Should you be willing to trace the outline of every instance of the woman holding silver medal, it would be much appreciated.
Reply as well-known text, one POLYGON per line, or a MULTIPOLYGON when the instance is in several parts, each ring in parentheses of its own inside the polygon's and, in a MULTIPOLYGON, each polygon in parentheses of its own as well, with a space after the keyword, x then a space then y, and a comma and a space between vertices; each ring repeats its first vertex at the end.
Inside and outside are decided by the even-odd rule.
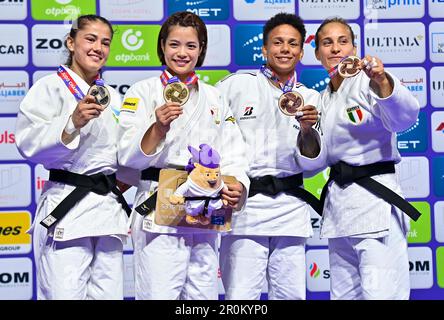
POLYGON ((317 30, 315 37, 315 55, 329 73, 331 80, 322 95, 323 104, 321 124, 327 151, 327 164, 331 167, 330 178, 322 193, 321 201, 325 201, 320 236, 329 239, 329 253, 332 299, 408 299, 410 291, 409 266, 406 235, 409 227, 409 217, 415 220, 419 218, 419 212, 403 199, 394 164, 401 160, 396 143, 396 133, 408 128, 416 121, 420 106, 408 89, 404 87, 396 77, 386 71, 381 60, 368 55, 362 60, 356 56, 353 30, 342 18, 332 18, 324 21, 317 30))
POLYGON ((223 281, 226 292, 226 299, 243 299, 252 300, 260 298, 264 281, 268 281, 268 298, 285 300, 306 299, 306 276, 305 240, 313 234, 310 213, 313 209, 320 212, 319 201, 303 188, 303 172, 321 167, 324 163, 321 136, 314 128, 318 120, 318 110, 320 103, 320 96, 317 91, 307 88, 296 81, 295 67, 302 57, 306 31, 302 19, 293 14, 280 13, 268 20, 264 26, 262 51, 267 63, 255 73, 239 73, 228 76, 216 85, 227 97, 229 104, 235 115, 247 144, 247 152, 249 163, 248 175, 251 181, 249 196, 246 207, 242 213, 233 217, 233 232, 222 237, 220 260, 223 281))
MULTIPOLYGON (((113 32, 111 24, 104 18, 94 15, 81 16, 75 21, 65 42, 69 55, 66 65, 61 65, 57 72, 38 80, 31 88, 21 104, 17 119, 16 136, 17 147, 26 159, 43 165, 50 173, 39 200, 33 226, 34 254, 37 267, 37 299, 123 299, 123 243, 128 235, 127 222, 130 210, 116 184, 117 160, 117 123, 114 112, 119 109, 121 100, 119 94, 100 79, 99 73, 108 58, 113 32)), ((126 180, 125 176, 118 177, 126 180)))
POLYGON ((122 164, 142 171, 135 200, 135 210, 132 215, 132 236, 134 245, 135 287, 135 299, 160 299, 213 300, 218 298, 218 254, 216 245, 217 235, 215 231, 189 227, 157 225, 153 217, 155 205, 151 208, 148 202, 155 198, 160 168, 185 168, 190 157, 187 147, 207 144, 219 152, 221 159, 221 174, 235 176, 239 182, 235 184, 228 184, 228 189, 222 192, 222 198, 227 200, 231 208, 241 208, 249 183, 245 173, 247 167, 244 144, 238 127, 219 90, 198 80, 193 68, 202 66, 205 57, 208 40, 206 26, 198 16, 189 12, 177 12, 168 18, 162 26, 158 38, 158 55, 162 64, 167 66, 160 77, 154 77, 135 83, 126 92, 119 120, 120 131, 119 160, 122 164))

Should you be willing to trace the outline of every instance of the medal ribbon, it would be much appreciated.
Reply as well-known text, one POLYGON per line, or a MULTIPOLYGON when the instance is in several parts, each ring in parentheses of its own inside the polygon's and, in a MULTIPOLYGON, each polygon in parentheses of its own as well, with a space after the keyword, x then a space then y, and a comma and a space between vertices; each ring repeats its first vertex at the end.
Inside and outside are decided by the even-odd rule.
MULTIPOLYGON (((63 66, 59 66, 57 71, 57 75, 62 79, 66 86, 72 94, 73 94, 77 101, 79 101, 83 99, 85 95, 75 81, 66 70, 63 66)), ((99 75, 96 75, 94 83, 100 86, 104 86, 104 80, 99 77, 99 75)))
POLYGON ((338 68, 341 62, 348 58, 350 56, 345 56, 347 57, 343 57, 337 65, 328 70, 328 74, 330 78, 334 77, 338 72, 338 68))
POLYGON ((292 76, 289 77, 285 83, 286 84, 282 84, 279 80, 279 79, 273 71, 269 69, 266 65, 262 65, 260 69, 261 73, 262 73, 269 79, 275 83, 277 83, 281 89, 284 93, 291 91, 292 91, 293 87, 295 83, 295 73, 293 72, 292 76))
MULTIPOLYGON (((160 76, 161 81, 164 87, 168 84, 178 82, 180 82, 179 78, 176 76, 170 77, 168 73, 165 71, 164 70, 160 76)), ((184 83, 189 87, 194 85, 197 83, 198 79, 198 78, 195 72, 193 71, 192 71, 187 78, 184 83)))

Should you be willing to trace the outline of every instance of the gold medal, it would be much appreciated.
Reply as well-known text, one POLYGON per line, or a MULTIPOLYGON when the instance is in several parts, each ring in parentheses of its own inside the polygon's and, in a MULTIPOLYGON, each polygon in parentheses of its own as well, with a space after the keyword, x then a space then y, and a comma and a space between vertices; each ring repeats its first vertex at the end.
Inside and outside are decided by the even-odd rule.
POLYGON ((349 56, 340 62, 338 66, 338 72, 343 78, 347 78, 352 77, 358 74, 361 70, 359 67, 360 61, 361 59, 355 56, 349 56))
POLYGON ((285 115, 290 116, 301 116, 301 111, 298 111, 300 107, 304 107, 304 100, 302 96, 302 95, 297 92, 293 91, 288 91, 290 92, 283 93, 280 97, 278 102, 279 108, 285 115))
POLYGON ((187 86, 182 82, 172 82, 174 83, 169 83, 165 86, 163 94, 166 102, 175 102, 180 104, 181 105, 185 104, 189 98, 189 90, 187 86))
POLYGON ((109 104, 111 99, 110 94, 110 93, 106 87, 101 85, 93 84, 89 89, 87 94, 90 95, 94 96, 96 100, 96 103, 104 107, 105 109, 109 104))

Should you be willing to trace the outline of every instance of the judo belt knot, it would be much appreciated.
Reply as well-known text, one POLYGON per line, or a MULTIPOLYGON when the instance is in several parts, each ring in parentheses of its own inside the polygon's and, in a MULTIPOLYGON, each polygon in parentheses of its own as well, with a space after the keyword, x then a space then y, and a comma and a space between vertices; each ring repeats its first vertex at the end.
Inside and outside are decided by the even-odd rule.
POLYGON ((255 178, 250 178, 250 188, 248 197, 252 197, 257 194, 260 193, 271 196, 274 196, 282 192, 284 192, 290 195, 298 198, 310 205, 320 216, 322 212, 322 208, 318 199, 313 195, 307 191, 303 188, 303 177, 302 173, 298 173, 300 174, 292 175, 287 177, 279 178, 269 175, 261 177, 255 178))

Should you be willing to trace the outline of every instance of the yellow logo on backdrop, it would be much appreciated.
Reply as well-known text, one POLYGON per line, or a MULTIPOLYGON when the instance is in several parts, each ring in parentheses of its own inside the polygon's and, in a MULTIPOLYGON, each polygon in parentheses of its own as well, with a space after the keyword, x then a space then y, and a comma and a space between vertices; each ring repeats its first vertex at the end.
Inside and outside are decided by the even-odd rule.
POLYGON ((30 228, 31 222, 31 216, 29 212, 0 212, 0 245, 23 244, 31 244, 31 236, 25 232, 30 228))

